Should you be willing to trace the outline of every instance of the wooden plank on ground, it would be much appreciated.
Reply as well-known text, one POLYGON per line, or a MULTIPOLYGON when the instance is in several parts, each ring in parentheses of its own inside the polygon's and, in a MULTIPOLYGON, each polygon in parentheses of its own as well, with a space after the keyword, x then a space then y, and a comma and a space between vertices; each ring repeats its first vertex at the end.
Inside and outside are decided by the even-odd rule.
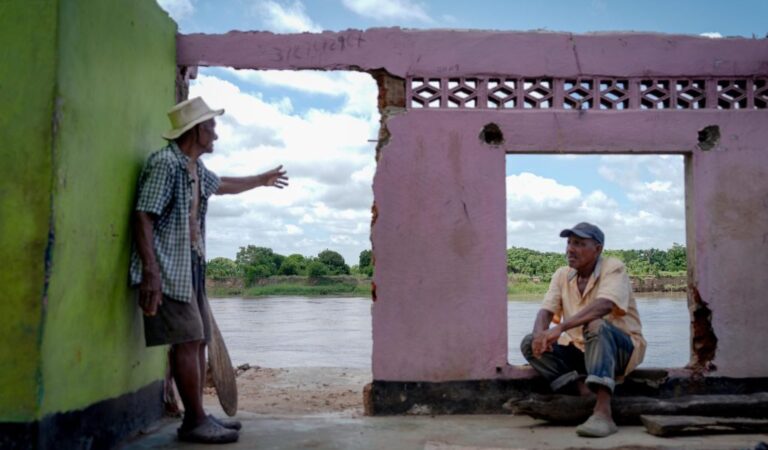
POLYGON ((676 416, 652 415, 642 415, 641 419, 648 432, 653 435, 662 437, 709 434, 739 433, 747 434, 768 432, 768 419, 762 419, 735 417, 676 416))
MULTIPOLYGON (((768 414, 768 391, 744 395, 696 395, 673 398, 631 397, 615 397, 611 400, 614 419, 620 423, 640 423, 640 415, 685 415, 702 416, 767 418, 768 414)), ((564 395, 533 395, 511 399, 502 406, 514 414, 523 414, 552 422, 577 423, 586 419, 591 413, 595 402, 594 397, 590 398, 564 395)))

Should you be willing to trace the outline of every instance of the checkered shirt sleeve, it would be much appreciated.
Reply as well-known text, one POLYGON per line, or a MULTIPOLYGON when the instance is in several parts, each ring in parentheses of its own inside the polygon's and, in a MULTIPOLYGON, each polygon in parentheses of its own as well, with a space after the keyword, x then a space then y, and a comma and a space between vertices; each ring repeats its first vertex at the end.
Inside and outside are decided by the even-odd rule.
POLYGON ((135 210, 152 213, 159 216, 169 204, 174 192, 174 162, 160 153, 155 153, 148 160, 140 176, 137 204, 135 210))

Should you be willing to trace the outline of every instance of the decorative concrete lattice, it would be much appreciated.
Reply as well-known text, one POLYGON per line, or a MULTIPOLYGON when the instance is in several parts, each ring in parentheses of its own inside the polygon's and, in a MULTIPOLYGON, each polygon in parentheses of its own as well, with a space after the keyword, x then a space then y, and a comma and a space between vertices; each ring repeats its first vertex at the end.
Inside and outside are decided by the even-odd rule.
POLYGON ((509 79, 492 78, 487 81, 487 102, 486 104, 488 108, 514 109, 519 103, 517 100, 517 88, 518 84, 517 80, 509 79))
POLYGON ((411 107, 418 108, 437 108, 441 107, 441 94, 443 83, 441 79, 428 79, 420 78, 418 79, 412 79, 410 85, 412 94, 411 97, 411 107))
POLYGON ((679 80, 675 83, 676 99, 676 109, 699 109, 706 108, 706 84, 704 80, 679 80))
POLYGON ((478 108, 477 97, 477 93, 478 79, 456 78, 458 79, 449 79, 447 84, 448 88, 447 99, 447 106, 450 108, 478 108))
POLYGON ((754 91, 753 95, 754 101, 754 107, 758 109, 766 109, 768 106, 768 80, 763 79, 761 80, 755 80, 753 86, 754 91))
POLYGON ((625 79, 613 80, 609 79, 605 79, 599 81, 600 109, 621 110, 629 108, 629 101, 630 97, 629 88, 629 81, 625 79))
POLYGON ((747 92, 747 80, 741 79, 743 80, 721 80, 717 82, 717 92, 718 96, 717 105, 718 109, 743 109, 747 107, 748 99, 747 92))
POLYGON ((639 84, 640 92, 640 109, 669 109, 671 105, 672 99, 670 88, 670 80, 641 80, 639 84))
POLYGON ((671 110, 714 109, 740 110, 768 109, 768 78, 750 79, 654 78, 594 78, 588 77, 557 79, 545 78, 484 77, 477 76, 453 78, 427 77, 412 77, 408 79, 407 88, 410 108, 435 109, 472 109, 529 110, 548 109, 581 110, 671 110))
POLYGON ((553 80, 549 79, 525 79, 523 82, 523 87, 524 91, 523 96, 523 107, 527 109, 548 109, 552 107, 553 101, 553 80))
POLYGON ((594 82, 590 79, 574 79, 570 80, 565 80, 563 85, 564 93, 564 98, 563 109, 589 109, 593 108, 594 102, 594 82))

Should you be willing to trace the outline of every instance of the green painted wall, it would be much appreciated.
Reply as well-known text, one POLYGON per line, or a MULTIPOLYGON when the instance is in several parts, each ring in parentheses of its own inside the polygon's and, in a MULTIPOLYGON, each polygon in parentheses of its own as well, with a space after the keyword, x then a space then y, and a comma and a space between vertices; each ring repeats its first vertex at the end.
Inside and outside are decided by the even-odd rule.
POLYGON ((164 376, 166 348, 145 349, 139 310, 127 283, 130 243, 130 216, 139 169, 148 153, 164 144, 160 134, 168 127, 166 112, 175 102, 175 23, 153 1, 95 0, 60 0, 58 53, 59 57, 57 100, 60 105, 60 129, 54 138, 54 240, 48 304, 43 323, 42 370, 44 393, 40 415, 83 408, 95 402, 133 391, 164 376))
POLYGON ((33 422, 53 413, 75 410, 134 391, 164 376, 166 348, 145 349, 139 310, 128 285, 130 238, 129 222, 138 172, 146 156, 164 143, 160 136, 167 126, 166 112, 175 101, 175 23, 151 0, 0 0, 0 134, 4 139, 0 169, 0 290, 4 324, 0 329, 0 422, 33 422))
POLYGON ((51 210, 51 127, 56 69, 57 1, 50 0, 38 1, 12 0, 0 2, 0 93, 0 134, 3 138, 0 169, 0 266, 0 294, 3 322, 0 333, 0 422, 28 422, 37 416, 39 388, 41 318, 45 275, 45 258, 51 210))

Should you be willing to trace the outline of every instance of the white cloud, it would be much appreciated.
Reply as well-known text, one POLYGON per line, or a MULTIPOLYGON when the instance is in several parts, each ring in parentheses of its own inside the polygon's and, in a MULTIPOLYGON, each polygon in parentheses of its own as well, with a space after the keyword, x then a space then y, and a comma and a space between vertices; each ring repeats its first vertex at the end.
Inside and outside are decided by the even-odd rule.
POLYGON ((377 115, 375 103, 370 102, 370 98, 376 98, 378 91, 375 83, 369 74, 362 72, 332 71, 328 72, 318 71, 247 71, 231 69, 224 69, 243 81, 264 87, 280 87, 306 93, 336 97, 346 97, 346 103, 343 111, 370 117, 377 115))
POLYGON ((608 249, 625 248, 669 248, 673 242, 683 243, 685 227, 682 180, 682 161, 673 157, 656 156, 640 157, 610 156, 601 159, 600 173, 615 182, 623 184, 624 191, 630 202, 628 206, 600 190, 585 193, 575 186, 563 185, 556 180, 525 172, 507 176, 507 245, 556 252, 564 251, 564 240, 558 237, 561 230, 582 221, 588 221, 601 227, 606 235, 606 245, 608 249), (648 174, 667 174, 648 181, 648 174))
MULTIPOLYGON (((339 251, 351 265, 356 263, 360 251, 370 248, 369 240, 375 145, 366 141, 378 133, 378 118, 375 82, 369 75, 358 73, 305 73, 322 86, 343 85, 350 87, 346 90, 329 89, 322 91, 343 99, 342 105, 331 111, 310 108, 297 113, 288 97, 266 101, 262 94, 248 92, 235 84, 211 75, 204 69, 190 87, 190 96, 201 95, 213 108, 225 108, 225 114, 217 120, 218 140, 213 154, 204 157, 206 165, 221 176, 238 176, 256 174, 282 163, 288 171, 290 186, 285 189, 261 188, 234 196, 214 196, 211 200, 207 228, 208 258, 223 256, 233 258, 239 247, 252 244, 271 248, 282 254, 300 253, 308 257, 328 248, 339 251)), ((257 74, 243 72, 239 78, 247 81, 247 87, 261 91, 279 82, 260 83, 280 78, 268 72, 257 74)))
POLYGON ((658 155, 630 156, 620 156, 602 157, 598 171, 603 177, 615 183, 624 190, 628 199, 638 207, 660 217, 665 217, 684 223, 684 182, 682 157, 678 155, 658 155))
POLYGON ((322 31, 322 27, 317 24, 307 15, 305 7, 301 1, 297 0, 290 3, 282 3, 272 0, 264 0, 258 2, 254 5, 252 10, 257 16, 261 18, 264 25, 268 30, 280 33, 313 32, 318 32, 322 31))
POLYGON ((378 20, 410 20, 428 23, 434 23, 433 19, 427 14, 422 3, 408 0, 342 0, 342 4, 358 15, 371 19, 378 20))
POLYGON ((195 10, 192 0, 157 0, 158 5, 162 8, 177 22, 182 19, 190 16, 194 14, 195 10))
POLYGON ((700 36, 716 39, 721 38, 723 38, 723 35, 721 33, 717 32, 703 32, 705 33, 700 33, 700 36))

